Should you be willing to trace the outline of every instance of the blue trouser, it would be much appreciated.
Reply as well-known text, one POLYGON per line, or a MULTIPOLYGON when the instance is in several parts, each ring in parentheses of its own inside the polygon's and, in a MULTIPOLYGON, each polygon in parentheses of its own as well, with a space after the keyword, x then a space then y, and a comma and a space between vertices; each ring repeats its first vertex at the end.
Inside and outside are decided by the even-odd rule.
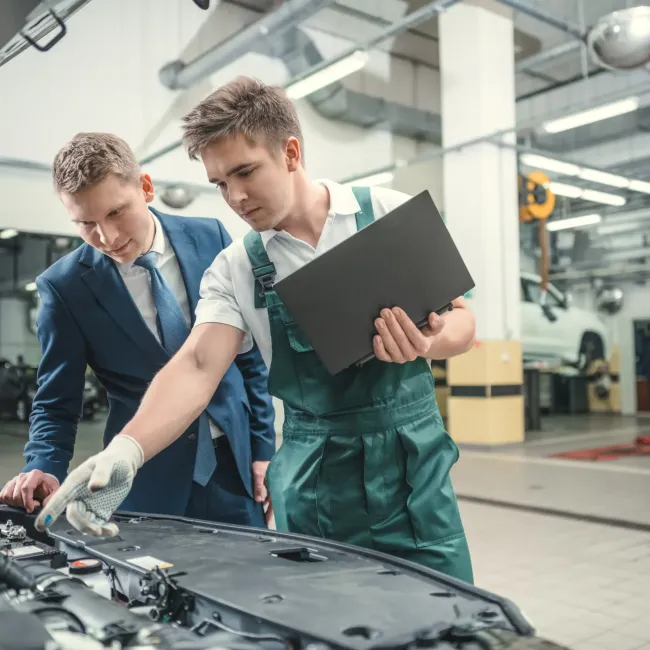
POLYGON ((186 512, 186 517, 198 519, 240 525, 259 527, 266 527, 262 505, 254 501, 248 494, 242 482, 236 463, 226 436, 222 436, 214 441, 217 460, 217 467, 211 479, 205 487, 193 483, 190 497, 186 512))

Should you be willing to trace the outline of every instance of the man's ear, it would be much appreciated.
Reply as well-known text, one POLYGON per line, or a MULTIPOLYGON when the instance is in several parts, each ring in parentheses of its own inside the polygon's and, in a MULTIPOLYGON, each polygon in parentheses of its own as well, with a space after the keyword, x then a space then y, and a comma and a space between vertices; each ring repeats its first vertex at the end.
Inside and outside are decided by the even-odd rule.
POLYGON ((152 202, 155 196, 155 192, 153 183, 151 177, 145 173, 140 174, 140 185, 147 203, 152 202))
POLYGON ((302 161, 302 154, 300 144, 297 138, 292 136, 287 141, 285 147, 285 155, 288 171, 292 172, 297 170, 302 161))

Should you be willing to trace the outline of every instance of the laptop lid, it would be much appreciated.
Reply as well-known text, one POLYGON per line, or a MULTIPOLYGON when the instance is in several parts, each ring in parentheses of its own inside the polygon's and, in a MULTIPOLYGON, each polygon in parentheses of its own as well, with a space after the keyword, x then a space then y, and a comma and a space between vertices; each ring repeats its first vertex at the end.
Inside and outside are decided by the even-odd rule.
POLYGON ((365 361, 374 356, 372 341, 377 332, 373 323, 383 308, 398 306, 419 326, 424 326, 431 312, 444 313, 452 301, 474 287, 474 282, 449 233, 428 191, 424 191, 277 283, 274 288, 292 317, 303 331, 328 371, 335 374, 348 367, 365 361))

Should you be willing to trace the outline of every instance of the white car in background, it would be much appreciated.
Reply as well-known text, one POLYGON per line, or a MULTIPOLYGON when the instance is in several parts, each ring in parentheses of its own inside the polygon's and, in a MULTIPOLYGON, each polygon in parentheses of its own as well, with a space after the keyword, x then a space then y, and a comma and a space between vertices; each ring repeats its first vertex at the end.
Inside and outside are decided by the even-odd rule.
MULTIPOLYGON (((582 370, 587 368, 595 359, 608 359, 608 334, 606 325, 598 313, 572 305, 569 297, 549 283, 545 304, 540 304, 541 294, 541 276, 521 271, 520 283, 522 349, 524 360, 547 360, 575 366, 582 370)), ((467 301, 471 306, 471 298, 467 301)))

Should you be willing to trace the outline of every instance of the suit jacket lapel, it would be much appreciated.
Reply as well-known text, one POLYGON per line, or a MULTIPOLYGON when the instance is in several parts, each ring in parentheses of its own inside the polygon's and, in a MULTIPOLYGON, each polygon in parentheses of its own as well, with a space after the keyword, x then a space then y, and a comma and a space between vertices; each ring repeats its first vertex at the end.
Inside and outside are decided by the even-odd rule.
POLYGON ((114 263, 109 257, 87 245, 79 263, 85 268, 82 272, 82 279, 93 293, 98 301, 114 321, 124 332, 149 358, 164 363, 170 358, 150 330, 141 315, 114 263))
POLYGON ((167 235, 169 241, 175 253, 182 275, 187 293, 192 323, 195 321, 195 311, 200 295, 200 284, 203 274, 202 269, 206 267, 202 262, 199 246, 192 232, 185 225, 184 218, 167 215, 153 209, 167 235))

